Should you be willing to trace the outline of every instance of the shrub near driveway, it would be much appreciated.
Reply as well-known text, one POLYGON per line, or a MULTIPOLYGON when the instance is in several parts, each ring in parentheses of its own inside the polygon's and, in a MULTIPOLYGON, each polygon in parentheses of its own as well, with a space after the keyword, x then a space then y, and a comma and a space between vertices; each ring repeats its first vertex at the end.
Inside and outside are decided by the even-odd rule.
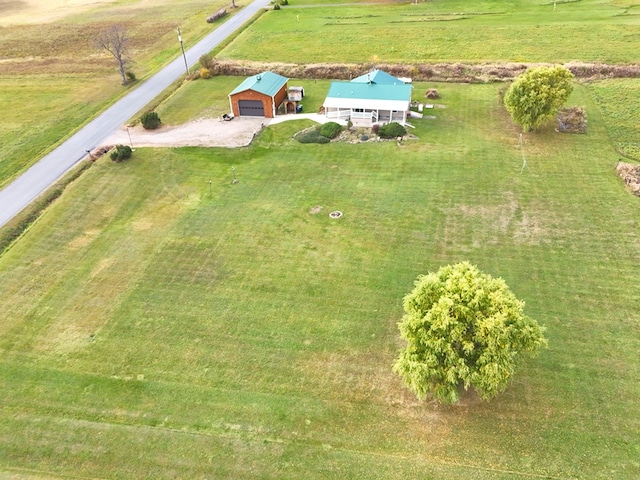
POLYGON ((319 134, 323 136, 330 139, 334 138, 341 132, 343 127, 339 124, 335 122, 326 122, 320 126, 319 134))
POLYGON ((149 111, 151 112, 146 112, 142 115, 141 120, 142 125, 144 129, 151 130, 159 128, 161 125, 161 121, 158 113, 154 111, 149 111))

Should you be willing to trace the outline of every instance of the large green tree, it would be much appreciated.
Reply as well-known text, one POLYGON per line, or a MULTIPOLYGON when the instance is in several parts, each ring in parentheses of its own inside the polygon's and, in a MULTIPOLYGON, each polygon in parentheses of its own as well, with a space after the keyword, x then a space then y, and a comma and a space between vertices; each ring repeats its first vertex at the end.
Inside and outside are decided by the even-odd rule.
POLYGON ((519 125, 526 131, 534 130, 541 126, 544 122, 557 113, 558 109, 563 106, 572 91, 572 83, 573 75, 567 68, 560 66, 552 67, 537 67, 529 68, 512 83, 505 94, 504 101, 505 106, 511 115, 514 122, 519 125))
POLYGON ((412 291, 404 299, 405 314, 399 325, 401 335, 407 342, 393 368, 420 400, 430 396, 443 403, 455 403, 463 389, 473 388, 483 399, 488 400, 505 389, 516 368, 516 361, 521 354, 534 355, 546 342, 543 333, 544 329, 534 320, 524 315, 524 302, 517 299, 503 280, 483 273, 476 267, 467 262, 441 267, 437 272, 419 276, 412 291))

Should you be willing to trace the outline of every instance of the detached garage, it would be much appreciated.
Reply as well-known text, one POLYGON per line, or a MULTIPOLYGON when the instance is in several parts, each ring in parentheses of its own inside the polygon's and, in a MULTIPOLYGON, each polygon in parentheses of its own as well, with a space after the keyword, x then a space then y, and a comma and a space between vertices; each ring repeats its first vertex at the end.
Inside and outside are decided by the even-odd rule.
POLYGON ((253 116, 271 118, 275 117, 277 109, 287 97, 287 85, 288 79, 280 75, 268 71, 247 78, 236 88, 229 94, 230 104, 234 116, 253 116))

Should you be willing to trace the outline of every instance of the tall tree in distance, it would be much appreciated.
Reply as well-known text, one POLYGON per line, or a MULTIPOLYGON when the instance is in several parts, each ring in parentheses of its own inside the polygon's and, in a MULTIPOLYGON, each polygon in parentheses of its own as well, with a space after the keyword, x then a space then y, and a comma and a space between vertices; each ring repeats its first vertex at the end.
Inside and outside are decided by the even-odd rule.
POLYGON ((96 39, 98 47, 110 53, 116 61, 118 66, 122 81, 122 85, 126 85, 128 82, 126 71, 126 67, 128 62, 127 54, 129 46, 130 38, 127 31, 122 27, 118 25, 114 25, 109 28, 101 32, 96 39))
POLYGON ((399 325, 401 335, 407 342, 393 368, 418 398, 423 399, 429 396, 442 403, 456 403, 461 391, 472 388, 485 400, 492 398, 505 389, 516 368, 516 360, 523 354, 534 354, 545 345, 544 330, 536 321, 523 314, 524 303, 518 300, 502 279, 489 276, 467 262, 441 267, 437 272, 419 276, 412 291, 404 299, 405 314, 399 325))
POLYGON ((546 67, 530 67, 512 83, 505 94, 504 103, 514 122, 522 127, 524 131, 532 131, 540 127, 544 122, 557 113, 558 109, 564 105, 572 91, 572 84, 573 74, 566 68, 562 66, 546 67))

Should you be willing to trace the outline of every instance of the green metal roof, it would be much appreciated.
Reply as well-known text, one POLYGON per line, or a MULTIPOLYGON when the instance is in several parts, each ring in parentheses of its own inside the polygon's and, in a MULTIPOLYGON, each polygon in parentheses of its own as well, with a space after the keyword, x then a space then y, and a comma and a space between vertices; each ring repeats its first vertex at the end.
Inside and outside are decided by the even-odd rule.
POLYGON ((371 82, 377 84, 387 84, 391 85, 405 83, 397 78, 381 70, 377 69, 370 72, 355 78, 351 81, 355 83, 367 83, 371 82))
POLYGON ((333 81, 330 86, 327 97, 336 98, 366 99, 377 100, 411 101, 412 86, 409 84, 399 83, 395 85, 391 84, 361 83, 353 82, 345 82, 333 81))
POLYGON ((268 96, 273 97, 288 80, 287 78, 275 73, 268 71, 249 77, 243 81, 240 85, 233 90, 229 95, 233 95, 248 90, 252 90, 268 96))

